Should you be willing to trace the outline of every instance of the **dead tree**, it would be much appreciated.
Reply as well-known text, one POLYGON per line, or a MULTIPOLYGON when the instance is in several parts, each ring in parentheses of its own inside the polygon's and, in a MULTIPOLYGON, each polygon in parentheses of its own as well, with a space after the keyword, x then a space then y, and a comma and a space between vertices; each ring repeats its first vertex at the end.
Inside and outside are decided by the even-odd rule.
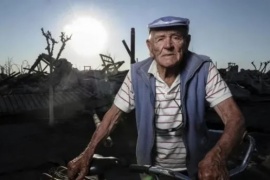
POLYGON ((254 65, 254 61, 253 61, 250 63, 254 66, 255 70, 257 70, 261 73, 262 73, 262 74, 266 72, 267 67, 270 62, 270 59, 269 61, 261 62, 260 61, 260 66, 258 70, 255 64, 254 65))
POLYGON ((53 66, 56 61, 59 60, 60 57, 66 45, 66 42, 70 40, 71 38, 71 34, 69 37, 64 34, 66 33, 62 32, 60 37, 62 44, 60 49, 57 55, 57 59, 53 59, 53 53, 55 44, 59 43, 52 37, 52 36, 50 31, 45 32, 43 28, 41 28, 42 33, 45 38, 46 38, 47 46, 45 49, 48 51, 49 58, 50 76, 49 82, 50 80, 49 91, 49 124, 52 125, 54 124, 54 108, 53 101, 54 97, 53 92, 53 84, 52 86, 53 78, 52 74, 53 70, 53 66))
MULTIPOLYGON (((59 43, 52 37, 52 36, 50 31, 45 32, 43 28, 41 28, 42 33, 46 40, 47 44, 45 50, 47 50, 50 61, 50 65, 53 65, 55 61, 59 60, 60 57, 62 53, 65 48, 66 44, 67 41, 71 40, 72 35, 68 36, 63 32, 61 32, 60 40, 62 44, 61 43, 61 47, 58 53, 57 52, 57 56, 54 60, 53 56, 55 44, 59 43)), ((50 73, 52 73, 52 69, 50 69, 50 73)))
POLYGON ((45 29, 41 28, 42 33, 45 38, 46 38, 47 45, 48 46, 44 49, 48 51, 48 55, 51 57, 53 56, 53 52, 55 44, 58 43, 54 38, 53 39, 50 31, 44 32, 44 30, 45 29))

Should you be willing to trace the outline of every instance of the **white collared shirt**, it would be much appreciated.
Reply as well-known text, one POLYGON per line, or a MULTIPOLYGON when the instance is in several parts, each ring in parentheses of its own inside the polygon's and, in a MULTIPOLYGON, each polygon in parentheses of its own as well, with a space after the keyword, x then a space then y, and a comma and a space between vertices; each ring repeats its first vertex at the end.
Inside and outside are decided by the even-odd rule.
MULTIPOLYGON (((156 80, 156 90, 155 113, 155 120, 156 128, 161 129, 168 129, 178 127, 182 122, 182 111, 180 97, 180 88, 181 84, 180 79, 180 75, 178 75, 173 83, 170 87, 161 79, 157 70, 157 66, 156 61, 153 61, 150 66, 148 72, 154 76, 156 80)), ((178 171, 186 168, 185 162, 186 156, 186 149, 183 142, 181 129, 174 132, 168 132, 167 134, 156 132, 156 153, 155 164, 163 167, 178 171)), ((232 96, 230 91, 226 83, 222 78, 214 64, 211 61, 209 68, 208 78, 206 88, 206 99, 209 103, 211 108, 224 100, 232 96)), ((124 112, 129 112, 135 108, 134 95, 132 85, 130 72, 129 71, 126 77, 114 100, 114 104, 124 112)))

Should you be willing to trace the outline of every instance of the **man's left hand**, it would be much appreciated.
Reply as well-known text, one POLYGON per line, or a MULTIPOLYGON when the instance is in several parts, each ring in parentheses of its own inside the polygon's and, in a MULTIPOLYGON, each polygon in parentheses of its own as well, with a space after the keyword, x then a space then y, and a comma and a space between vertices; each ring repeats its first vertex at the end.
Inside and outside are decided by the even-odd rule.
POLYGON ((204 158, 199 164, 199 169, 198 176, 200 180, 228 180, 229 178, 228 171, 226 166, 226 162, 221 156, 221 150, 219 147, 213 149, 209 152, 208 152, 204 158))

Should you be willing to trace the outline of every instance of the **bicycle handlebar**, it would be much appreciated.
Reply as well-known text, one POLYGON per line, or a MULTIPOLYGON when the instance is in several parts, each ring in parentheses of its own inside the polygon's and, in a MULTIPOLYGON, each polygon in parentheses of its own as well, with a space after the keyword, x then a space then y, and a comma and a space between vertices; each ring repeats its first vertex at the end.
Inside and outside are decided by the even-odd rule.
POLYGON ((244 138, 244 140, 248 141, 248 147, 245 154, 243 159, 241 165, 229 171, 229 175, 232 176, 241 172, 245 170, 248 164, 251 154, 255 148, 255 141, 253 137, 249 135, 246 135, 244 138))
POLYGON ((158 175, 162 175, 168 177, 179 179, 185 180, 189 180, 191 179, 187 176, 181 173, 172 171, 172 170, 167 169, 160 167, 147 165, 143 165, 131 164, 130 167, 131 171, 139 173, 144 173, 158 175))
MULTIPOLYGON (((124 159, 120 159, 112 156, 108 157, 104 157, 104 156, 98 154, 94 154, 91 164, 90 163, 89 174, 84 178, 87 179, 91 179, 92 175, 103 176, 106 171, 116 167, 127 168, 128 166, 131 171, 139 173, 143 173, 155 175, 161 175, 177 179, 188 180, 190 180, 190 178, 180 172, 175 172, 171 170, 160 167, 148 165, 129 164, 129 162, 124 159)), ((241 162, 240 165, 233 169, 229 170, 229 175, 232 176, 237 174, 245 170, 248 164, 251 154, 255 147, 255 141, 253 137, 249 135, 246 135, 243 140, 248 142, 248 146, 246 151, 245 152, 241 162)), ((67 168, 62 166, 51 173, 42 173, 47 177, 48 177, 52 179, 60 179, 67 176, 66 175, 67 168)), ((222 132, 220 131, 219 131, 213 130, 212 132, 216 133, 217 134, 222 132)))
MULTIPOLYGON (((245 170, 248 164, 251 154, 255 148, 255 141, 253 137, 247 134, 246 134, 243 139, 243 142, 247 141, 248 145, 247 149, 244 153, 244 156, 240 165, 230 170, 229 171, 229 175, 232 176, 233 176, 245 170)), ((221 130, 214 130, 212 129, 208 131, 211 133, 220 134, 220 135, 224 132, 221 130)))
MULTIPOLYGON (((131 171, 133 171, 139 173, 145 173, 150 174, 161 175, 178 179, 185 180, 190 180, 190 178, 180 172, 175 172, 171 170, 160 167, 155 166, 145 165, 132 164, 130 167, 131 171)), ((243 141, 248 141, 248 147, 244 155, 244 157, 240 165, 236 167, 233 169, 229 170, 229 176, 233 176, 243 171, 244 171, 248 164, 251 154, 255 147, 255 141, 253 137, 249 135, 245 135, 243 141)), ((215 130, 211 130, 211 132, 216 133, 222 133, 222 131, 215 130)))
POLYGON ((113 167, 124 166, 124 162, 123 162, 118 158, 112 156, 108 157, 105 157, 98 154, 94 154, 94 156, 93 156, 89 170, 89 174, 93 175, 97 175, 101 174, 110 169, 113 167))

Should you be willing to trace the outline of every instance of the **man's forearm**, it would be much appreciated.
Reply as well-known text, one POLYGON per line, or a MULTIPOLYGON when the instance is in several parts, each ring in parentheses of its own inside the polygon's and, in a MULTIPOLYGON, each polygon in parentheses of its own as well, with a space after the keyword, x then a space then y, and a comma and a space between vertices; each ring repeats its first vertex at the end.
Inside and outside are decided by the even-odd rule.
POLYGON ((217 148, 219 152, 220 156, 222 160, 227 160, 227 159, 235 146, 236 147, 242 139, 245 132, 244 119, 242 120, 237 121, 229 123, 225 126, 225 128, 223 134, 217 143, 214 148, 217 148))
POLYGON ((91 140, 85 150, 84 153, 88 152, 89 153, 94 152, 96 148, 102 140, 109 136, 109 135, 117 123, 118 123, 120 115, 122 114, 122 111, 114 105, 112 105, 112 106, 107 112, 104 116, 100 124, 97 128, 92 137, 91 140))
POLYGON ((225 126, 224 131, 221 137, 217 143, 214 148, 215 149, 219 152, 220 157, 222 160, 226 160, 235 146, 241 141, 245 132, 245 121, 243 116, 237 105, 235 103, 232 98, 231 98, 216 106, 215 109, 221 118, 224 123, 225 126))

